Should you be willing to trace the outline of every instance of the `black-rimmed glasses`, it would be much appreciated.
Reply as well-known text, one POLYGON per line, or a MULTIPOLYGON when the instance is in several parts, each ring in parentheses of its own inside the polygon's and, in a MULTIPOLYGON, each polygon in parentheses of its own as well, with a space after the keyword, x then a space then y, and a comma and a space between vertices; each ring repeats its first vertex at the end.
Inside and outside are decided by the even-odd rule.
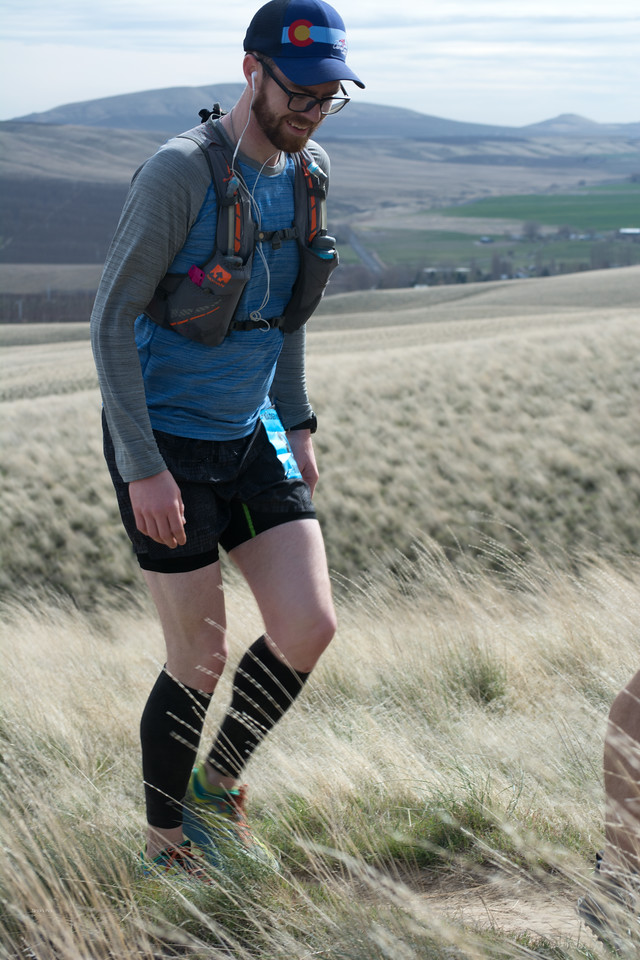
POLYGON ((321 98, 313 97, 308 94, 291 91, 282 83, 266 63, 260 59, 259 61, 268 75, 288 96, 288 108, 293 112, 306 113, 319 104, 322 116, 332 115, 340 111, 351 99, 346 92, 341 82, 340 90, 344 96, 333 96, 321 98))

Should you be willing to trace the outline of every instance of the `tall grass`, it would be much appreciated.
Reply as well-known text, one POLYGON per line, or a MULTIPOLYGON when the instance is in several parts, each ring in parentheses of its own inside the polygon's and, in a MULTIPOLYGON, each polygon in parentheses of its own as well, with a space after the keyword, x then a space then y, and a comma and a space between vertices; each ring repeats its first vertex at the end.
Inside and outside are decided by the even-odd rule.
MULTIPOLYGON (((142 879, 136 862, 144 828, 137 739, 138 716, 162 659, 158 627, 146 611, 109 612, 101 627, 72 607, 44 603, 4 607, 0 639, 4 671, 0 682, 2 778, 0 809, 4 851, 0 873, 1 926, 5 956, 54 958, 170 956, 264 958, 578 957, 595 943, 576 923, 572 939, 553 938, 533 905, 531 920, 511 929, 491 928, 490 916, 466 918, 459 901, 454 916, 435 894, 474 886, 501 879, 534 905, 541 892, 570 919, 580 883, 602 838, 600 759, 605 718, 611 698, 636 666, 640 607, 640 572, 633 562, 620 569, 594 564, 580 580, 541 561, 500 578, 480 564, 462 575, 433 543, 425 543, 414 561, 399 560, 405 584, 381 570, 367 583, 354 584, 340 607, 340 632, 300 701, 251 761, 248 769, 255 826, 282 854, 282 876, 239 875, 200 891, 142 879)), ((233 658, 256 633, 256 612, 242 586, 230 589, 233 658)), ((210 736, 228 700, 228 676, 214 702, 204 739, 210 736)))

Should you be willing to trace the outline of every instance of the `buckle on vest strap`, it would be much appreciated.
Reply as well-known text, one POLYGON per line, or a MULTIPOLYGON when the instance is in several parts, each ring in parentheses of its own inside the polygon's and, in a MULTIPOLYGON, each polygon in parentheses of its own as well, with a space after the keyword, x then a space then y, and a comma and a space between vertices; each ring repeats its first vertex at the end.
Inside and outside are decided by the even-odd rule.
POLYGON ((272 329, 278 329, 282 327, 284 323, 284 317, 265 318, 252 314, 251 318, 245 321, 232 321, 229 326, 229 330, 234 330, 246 331, 258 329, 266 332, 272 329))
POLYGON ((257 242, 270 242, 273 249, 276 250, 280 249, 283 241, 293 240, 298 237, 298 231, 296 226, 274 231, 267 231, 259 230, 256 235, 257 242))

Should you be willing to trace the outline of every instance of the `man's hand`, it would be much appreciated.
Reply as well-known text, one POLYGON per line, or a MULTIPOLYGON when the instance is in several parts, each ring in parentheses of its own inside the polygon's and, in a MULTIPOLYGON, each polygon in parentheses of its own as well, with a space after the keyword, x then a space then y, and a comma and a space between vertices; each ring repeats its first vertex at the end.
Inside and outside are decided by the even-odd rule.
POLYGON ((287 438, 297 464, 303 478, 308 485, 312 496, 314 492, 319 476, 311 435, 309 428, 287 432, 287 438))
POLYGON ((129 483, 129 493, 138 531, 155 541, 172 548, 186 544, 184 507, 179 487, 168 469, 156 475, 129 483))

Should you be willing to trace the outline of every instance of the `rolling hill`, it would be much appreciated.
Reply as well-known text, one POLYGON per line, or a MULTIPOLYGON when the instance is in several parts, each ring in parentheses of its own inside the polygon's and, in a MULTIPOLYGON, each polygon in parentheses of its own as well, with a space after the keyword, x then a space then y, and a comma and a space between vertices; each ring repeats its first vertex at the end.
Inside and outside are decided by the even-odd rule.
MULTIPOLYGON (((519 555, 590 549, 602 559, 617 552, 637 555, 640 541, 640 506, 637 351, 640 266, 542 279, 445 286, 429 289, 365 291, 324 299, 308 330, 308 382, 320 423, 316 444, 323 474, 317 502, 327 526, 330 564, 342 577, 369 568, 372 558, 409 550, 423 532, 454 552, 493 535, 519 555)), ((46 573, 49 584, 89 603, 99 583, 126 588, 134 563, 124 545, 107 472, 100 468, 99 401, 86 324, 0 325, 0 407, 3 420, 5 481, 2 493, 3 557, 0 594, 26 590, 46 573), (64 525, 54 498, 60 497, 74 522, 64 534, 67 544, 63 562, 55 545, 64 525), (97 508, 96 504, 109 504, 108 520, 97 508), (86 499, 76 518, 79 489, 86 499), (109 546, 96 553, 96 537, 109 546), (12 531, 20 528, 19 549, 12 531)))

